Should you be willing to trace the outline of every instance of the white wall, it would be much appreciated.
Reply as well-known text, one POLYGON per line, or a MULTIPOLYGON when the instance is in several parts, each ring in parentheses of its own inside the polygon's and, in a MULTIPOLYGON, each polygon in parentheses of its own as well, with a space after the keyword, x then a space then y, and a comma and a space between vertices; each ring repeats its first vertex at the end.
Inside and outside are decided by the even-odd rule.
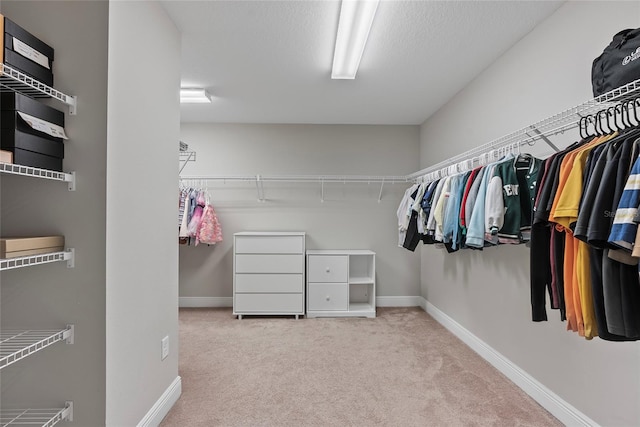
MULTIPOLYGON (((246 230, 286 230, 307 232, 307 249, 371 249, 377 253, 377 296, 419 296, 419 256, 397 247, 397 225, 396 210, 407 184, 384 185, 382 201, 378 203, 380 184, 325 184, 325 202, 321 203, 321 184, 302 184, 268 183, 264 185, 267 202, 258 203, 255 183, 219 183, 210 185, 211 200, 222 222, 224 241, 212 247, 204 246, 180 247, 180 297, 203 298, 232 298, 232 251, 233 233, 246 230)), ((182 123, 181 139, 197 152, 197 161, 188 163, 182 176, 207 175, 403 175, 417 170, 419 153, 419 126, 293 125, 227 125, 182 123)))
MULTIPOLYGON (((59 425, 93 426, 104 425, 105 373, 105 199, 107 83, 108 3, 103 1, 83 2, 55 1, 29 2, 2 0, 3 13, 55 48, 54 77, 55 87, 78 98, 79 107, 77 116, 66 115, 66 129, 70 139, 65 144, 64 170, 77 172, 77 192, 68 192, 66 183, 6 175, 0 177, 2 192, 2 236, 19 235, 64 234, 68 247, 75 247, 77 256, 75 268, 67 270, 65 262, 2 272, 1 277, 1 308, 2 328, 62 328, 68 323, 75 324, 76 336, 74 345, 57 344, 31 357, 2 370, 2 406, 18 405, 22 407, 62 407, 65 400, 73 400, 75 404, 74 422, 59 425)), ((51 106, 66 111, 66 106, 51 100, 51 106)))
MULTIPOLYGON (((531 323, 529 284, 529 253, 526 247, 502 247, 486 249, 482 252, 464 251, 449 255, 432 247, 424 247, 422 251, 422 295, 430 302, 509 359, 570 404, 599 424, 609 426, 640 425, 640 343, 608 343, 597 338, 589 342, 567 331, 556 310, 549 313, 549 322, 531 323)), ((461 92, 421 127, 421 168, 510 132, 591 98, 591 63, 620 29, 640 27, 640 2, 567 2, 563 7, 523 39, 461 92)), ((541 141, 534 150, 548 152, 541 141)), ((577 129, 571 138, 579 139, 577 129)))
POLYGON ((137 424, 177 377, 178 357, 178 254, 175 225, 177 220, 176 187, 178 176, 176 156, 179 133, 180 35, 159 2, 111 2, 109 10, 109 38, 107 188, 106 337, 106 426, 132 426, 137 424), (170 356, 161 362, 161 340, 165 335, 170 337, 170 356))

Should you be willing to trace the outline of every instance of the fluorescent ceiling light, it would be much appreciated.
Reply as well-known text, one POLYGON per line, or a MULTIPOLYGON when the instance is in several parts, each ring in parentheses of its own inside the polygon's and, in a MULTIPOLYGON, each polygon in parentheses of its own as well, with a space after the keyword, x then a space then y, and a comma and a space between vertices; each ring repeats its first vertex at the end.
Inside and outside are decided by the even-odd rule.
POLYGON ((197 88, 180 88, 180 103, 211 103, 211 96, 205 89, 197 88))
POLYGON ((341 9, 337 34, 331 79, 354 79, 358 69, 374 17, 378 6, 379 0, 342 0, 341 5, 341 9))

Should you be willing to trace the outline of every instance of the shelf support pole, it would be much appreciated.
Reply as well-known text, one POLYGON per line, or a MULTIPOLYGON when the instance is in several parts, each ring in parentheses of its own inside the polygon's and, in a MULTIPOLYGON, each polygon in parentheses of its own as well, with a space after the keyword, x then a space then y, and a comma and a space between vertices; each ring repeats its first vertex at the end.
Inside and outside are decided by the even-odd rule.
POLYGON ((179 174, 182 173, 183 169, 185 168, 189 161, 195 161, 194 155, 195 157, 195 152, 189 152, 188 156, 180 168, 179 173, 179 174))
POLYGON ((533 125, 529 126, 533 132, 537 135, 548 145, 556 152, 562 151, 554 144, 542 133, 533 125))
POLYGON ((378 203, 381 203, 381 199, 384 185, 385 182, 383 177, 381 184, 378 200, 378 203))

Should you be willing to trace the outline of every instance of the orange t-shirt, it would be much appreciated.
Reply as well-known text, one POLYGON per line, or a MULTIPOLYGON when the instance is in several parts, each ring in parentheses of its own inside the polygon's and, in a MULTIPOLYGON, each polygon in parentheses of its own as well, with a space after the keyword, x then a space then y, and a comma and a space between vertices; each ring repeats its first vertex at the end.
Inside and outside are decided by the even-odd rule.
MULTIPOLYGON (((582 323, 583 336, 588 339, 598 336, 598 332, 593 295, 591 284, 590 257, 588 244, 584 242, 574 238, 577 243, 577 254, 574 266, 577 281, 573 287, 579 289, 579 298, 582 315, 582 323)), ((580 332, 580 322, 578 326, 580 332)), ((575 291, 574 293, 574 301, 575 299, 575 291)))
POLYGON ((566 229, 569 229, 571 224, 577 221, 580 201, 583 189, 583 185, 584 169, 589 155, 592 150, 599 145, 611 139, 610 135, 594 139, 594 140, 575 150, 575 155, 571 164, 566 166, 570 169, 565 180, 562 184, 562 189, 559 185, 550 214, 550 221, 560 224, 566 229))
POLYGON ((565 303, 567 323, 567 329, 576 332, 578 331, 578 323, 576 317, 576 310, 574 302, 574 291, 573 286, 574 282, 573 278, 574 272, 574 249, 573 247, 576 239, 568 233, 565 240, 564 255, 564 269, 563 274, 565 303))

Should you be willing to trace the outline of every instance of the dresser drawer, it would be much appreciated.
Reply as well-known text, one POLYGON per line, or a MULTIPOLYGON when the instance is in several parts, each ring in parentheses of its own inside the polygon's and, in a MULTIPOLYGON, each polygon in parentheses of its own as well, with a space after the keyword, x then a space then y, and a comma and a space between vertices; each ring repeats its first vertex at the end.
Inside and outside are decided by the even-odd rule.
POLYGON ((285 314, 303 314, 303 293, 291 294, 243 294, 237 293, 234 299, 234 313, 262 313, 285 314))
POLYGON ((235 277, 235 292, 240 293, 299 293, 303 292, 303 274, 237 274, 235 277))
POLYGON ((294 273, 303 274, 304 266, 302 255, 264 255, 238 254, 235 257, 235 273, 294 273))
POLYGON ((310 283, 308 289, 308 305, 307 309, 310 311, 335 311, 339 310, 343 311, 348 309, 348 287, 347 283, 310 283))
POLYGON ((304 236, 235 236, 235 252, 249 254, 302 254, 304 251, 304 236))
POLYGON ((347 269, 348 261, 348 257, 340 255, 310 255, 308 258, 308 282, 315 282, 325 283, 330 282, 348 282, 348 277, 347 269))

